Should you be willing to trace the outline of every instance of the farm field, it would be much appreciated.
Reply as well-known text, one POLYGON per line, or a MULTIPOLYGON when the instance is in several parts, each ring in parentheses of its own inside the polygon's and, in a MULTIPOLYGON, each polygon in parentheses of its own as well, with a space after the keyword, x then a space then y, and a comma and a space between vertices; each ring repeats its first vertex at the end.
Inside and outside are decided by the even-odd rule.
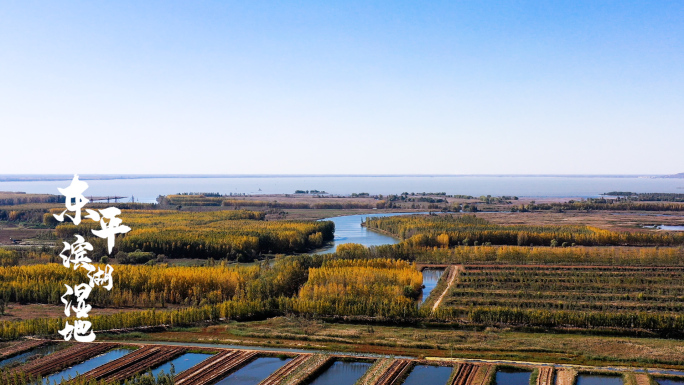
POLYGON ((453 285, 448 289, 440 307, 441 311, 461 316, 472 322, 491 324, 509 324, 554 327, 601 328, 658 330, 666 334, 680 332, 683 312, 682 301, 684 297, 684 269, 680 267, 640 267, 524 265, 482 265, 472 264, 461 267, 453 285))

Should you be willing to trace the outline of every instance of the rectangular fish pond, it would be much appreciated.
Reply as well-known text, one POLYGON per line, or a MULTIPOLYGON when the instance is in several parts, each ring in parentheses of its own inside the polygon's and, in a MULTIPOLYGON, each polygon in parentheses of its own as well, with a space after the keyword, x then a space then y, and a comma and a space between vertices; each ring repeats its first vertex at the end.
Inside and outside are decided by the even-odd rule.
POLYGON ((34 348, 28 351, 11 357, 0 361, 0 369, 14 366, 23 364, 32 359, 36 359, 46 355, 54 352, 61 347, 57 344, 49 344, 34 348))
POLYGON ((417 365, 412 370, 402 385, 445 385, 452 373, 454 367, 447 366, 417 365))
POLYGON ((268 377, 277 370, 289 362, 292 358, 263 357, 259 357, 235 372, 216 383, 215 385, 256 385, 268 377))
POLYGON ((174 359, 151 369, 152 374, 157 378, 161 373, 170 374, 173 367, 173 371, 176 375, 200 363, 213 355, 208 353, 186 353, 174 359))
POLYGON ((320 374, 313 379, 307 382, 308 385, 354 385, 359 378, 369 369, 372 363, 368 362, 360 362, 336 360, 330 365, 320 374))
POLYGON ((623 377, 619 374, 614 375, 606 374, 579 374, 576 381, 576 385, 623 385, 623 377))
POLYGON ((664 378, 654 377, 654 380, 660 385, 684 385, 684 378, 664 378))
POLYGON ((52 385, 59 384, 64 379, 73 378, 80 374, 82 374, 95 368, 122 357, 131 352, 131 350, 125 349, 117 348, 95 357, 89 359, 79 364, 75 365, 60 372, 51 375, 43 379, 43 384, 48 385, 52 385))
POLYGON ((495 382, 496 385, 529 385, 532 371, 523 369, 509 368, 501 368, 496 371, 495 382))

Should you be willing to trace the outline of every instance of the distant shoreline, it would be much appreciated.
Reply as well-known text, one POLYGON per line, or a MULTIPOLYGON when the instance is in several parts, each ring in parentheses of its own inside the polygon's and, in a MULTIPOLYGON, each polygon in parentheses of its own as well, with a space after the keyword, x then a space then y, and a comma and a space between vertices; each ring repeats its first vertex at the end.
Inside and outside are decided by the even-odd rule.
MULTIPOLYGON (((513 178, 517 177, 538 178, 684 178, 683 174, 672 175, 614 174, 587 175, 583 174, 428 174, 312 174, 79 174, 80 180, 114 180, 137 179, 178 179, 199 178, 206 179, 211 178, 220 179, 243 178, 298 178, 307 177, 316 178, 323 177, 346 178, 372 177, 379 178, 422 177, 426 178, 439 177, 492 177, 513 178)), ((58 174, 6 174, 0 176, 0 182, 26 182, 71 180, 74 175, 58 174)))

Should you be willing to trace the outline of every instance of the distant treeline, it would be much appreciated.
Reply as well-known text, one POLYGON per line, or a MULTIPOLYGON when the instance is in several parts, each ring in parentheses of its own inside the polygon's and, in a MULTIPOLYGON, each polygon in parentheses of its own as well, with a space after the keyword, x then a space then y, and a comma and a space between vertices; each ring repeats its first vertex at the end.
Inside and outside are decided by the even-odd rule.
MULTIPOLYGON (((7 206, 0 206, 0 221, 19 222, 23 222, 37 225, 42 224, 49 227, 54 227, 60 223, 54 218, 50 212, 53 208, 57 212, 63 211, 65 207, 54 203, 29 203, 7 206)), ((147 203, 88 203, 85 208, 94 209, 100 209, 113 206, 120 209, 135 210, 153 210, 157 208, 157 204, 147 203)))
POLYGON ((356 202, 351 201, 347 202, 341 201, 324 201, 312 203, 300 202, 285 202, 265 201, 243 200, 223 200, 223 206, 246 207, 259 207, 276 208, 299 209, 380 209, 385 208, 386 204, 385 200, 372 203, 356 202))
POLYGON ((377 246, 367 248, 360 245, 346 244, 344 249, 337 249, 337 255, 347 258, 398 258, 418 263, 431 264, 477 264, 481 263, 494 264, 584 265, 629 266, 684 266, 684 248, 680 247, 585 247, 581 246, 552 248, 537 246, 533 247, 525 246, 458 246, 449 248, 429 247, 416 247, 405 241, 398 244, 377 246))
POLYGON ((673 201, 670 203, 649 203, 627 200, 595 199, 589 199, 582 201, 575 201, 547 203, 532 203, 528 205, 522 205, 513 209, 519 211, 567 210, 605 210, 628 211, 684 211, 684 204, 673 201))
POLYGON ((27 204, 34 203, 65 203, 65 197, 61 195, 39 194, 11 193, 0 192, 0 206, 7 206, 27 204))
POLYGON ((339 198, 329 201, 330 198, 321 198, 320 202, 311 203, 305 202, 283 202, 259 200, 239 199, 227 199, 224 197, 213 197, 201 195, 171 195, 164 197, 169 204, 175 206, 213 206, 236 207, 255 207, 268 208, 291 209, 381 209, 386 207, 386 201, 382 200, 375 202, 363 202, 345 201, 339 198))
POLYGON ((573 245, 596 246, 667 246, 684 245, 684 234, 677 234, 662 232, 616 232, 589 226, 572 226, 568 225, 556 226, 504 225, 495 224, 473 215, 413 215, 373 218, 368 218, 365 223, 368 228, 380 230, 396 236, 417 247, 447 247, 461 245, 519 245, 568 246, 573 245))
POLYGON ((684 202, 684 194, 676 193, 637 193, 631 192, 613 191, 607 193, 601 194, 608 196, 615 196, 631 200, 638 201, 653 201, 676 202, 684 202))

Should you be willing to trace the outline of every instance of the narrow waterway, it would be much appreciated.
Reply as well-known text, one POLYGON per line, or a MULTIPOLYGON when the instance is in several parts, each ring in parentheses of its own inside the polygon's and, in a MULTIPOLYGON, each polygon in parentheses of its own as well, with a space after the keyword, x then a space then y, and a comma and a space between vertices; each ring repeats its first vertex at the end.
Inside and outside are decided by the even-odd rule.
POLYGON ((361 225, 368 217, 382 217, 402 215, 423 214, 427 213, 381 213, 379 214, 372 214, 350 215, 321 219, 325 221, 331 221, 335 223, 335 234, 333 242, 329 245, 321 250, 317 251, 316 254, 321 254, 334 252, 339 244, 354 243, 364 245, 365 247, 399 243, 399 239, 393 237, 369 230, 361 225))
POLYGON ((420 301, 421 304, 427 299, 436 286, 439 280, 443 274, 445 270, 444 268, 426 268, 422 270, 423 284, 424 287, 421 294, 420 301))

